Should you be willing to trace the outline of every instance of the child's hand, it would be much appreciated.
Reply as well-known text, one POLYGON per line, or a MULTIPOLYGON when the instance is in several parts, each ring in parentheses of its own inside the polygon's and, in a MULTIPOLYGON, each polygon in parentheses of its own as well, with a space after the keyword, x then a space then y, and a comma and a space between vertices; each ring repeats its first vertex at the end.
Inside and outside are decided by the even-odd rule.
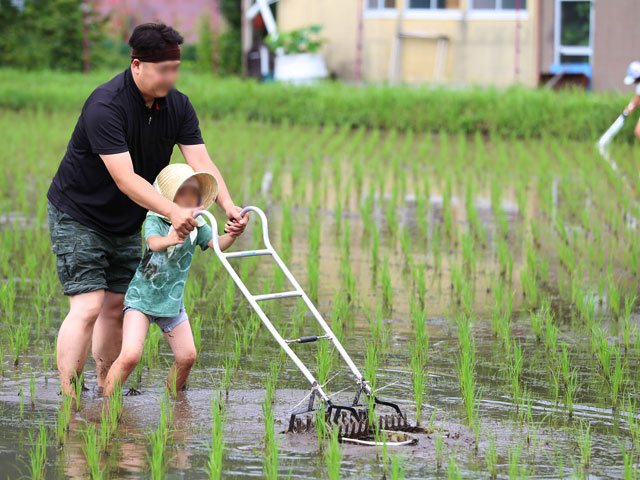
POLYGON ((231 219, 226 222, 224 229, 224 232, 231 236, 231 237, 236 238, 241 235, 244 231, 246 227, 246 222, 245 224, 241 224, 234 219, 231 219), (233 225, 233 228, 228 228, 233 225))
POLYGON ((170 246, 176 245, 185 243, 184 242, 184 238, 181 238, 177 231, 175 229, 171 229, 166 238, 167 240, 167 245, 170 246))

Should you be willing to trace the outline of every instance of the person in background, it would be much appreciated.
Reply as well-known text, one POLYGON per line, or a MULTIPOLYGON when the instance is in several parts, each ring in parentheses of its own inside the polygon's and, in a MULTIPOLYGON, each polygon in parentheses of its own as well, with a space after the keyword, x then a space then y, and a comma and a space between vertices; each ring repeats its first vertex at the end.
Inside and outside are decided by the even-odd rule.
MULTIPOLYGON (((624 85, 635 85, 635 95, 624 110, 623 115, 625 118, 637 108, 640 103, 640 61, 634 61, 629 64, 627 71, 627 74, 624 79, 624 85)), ((636 136, 640 141, 640 118, 634 130, 636 136)))

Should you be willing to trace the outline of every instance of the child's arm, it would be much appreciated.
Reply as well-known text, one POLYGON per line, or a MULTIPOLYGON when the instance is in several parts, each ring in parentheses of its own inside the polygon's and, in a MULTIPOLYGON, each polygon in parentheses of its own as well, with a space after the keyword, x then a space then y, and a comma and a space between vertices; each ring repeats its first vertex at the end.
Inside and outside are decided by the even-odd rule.
MULTIPOLYGON (((220 250, 223 251, 230 247, 234 242, 236 238, 236 237, 229 234, 225 234, 218 237, 219 244, 220 246, 220 250)), ((209 248, 213 249, 213 239, 211 239, 208 244, 209 248)))
POLYGON ((638 106, 640 103, 640 95, 636 94, 635 96, 630 102, 624 110, 623 115, 627 116, 628 114, 633 112, 638 106))
POLYGON ((170 246, 184 243, 184 239, 180 239, 178 235, 176 230, 172 229, 167 236, 163 236, 153 235, 149 236, 147 240, 147 244, 150 250, 157 252, 166 250, 170 246))

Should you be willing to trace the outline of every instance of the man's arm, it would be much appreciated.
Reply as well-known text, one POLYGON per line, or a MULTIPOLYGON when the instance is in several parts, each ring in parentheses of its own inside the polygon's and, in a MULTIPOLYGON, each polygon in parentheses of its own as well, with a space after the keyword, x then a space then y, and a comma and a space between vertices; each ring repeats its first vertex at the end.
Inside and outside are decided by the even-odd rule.
POLYGON ((205 144, 186 145, 177 143, 187 163, 196 171, 208 172, 214 175, 218 183, 218 194, 215 202, 225 211, 227 218, 237 220, 226 227, 225 231, 231 234, 238 235, 243 232, 249 219, 249 214, 247 213, 243 216, 240 215, 241 207, 235 205, 231 197, 225 182, 219 170, 211 159, 206 148, 205 144))
POLYGON ((143 207, 161 214, 169 218, 179 235, 185 238, 198 224, 192 213, 200 207, 193 209, 183 209, 163 196, 145 179, 135 173, 129 152, 121 153, 106 155, 100 154, 111 176, 119 189, 133 201, 143 207))

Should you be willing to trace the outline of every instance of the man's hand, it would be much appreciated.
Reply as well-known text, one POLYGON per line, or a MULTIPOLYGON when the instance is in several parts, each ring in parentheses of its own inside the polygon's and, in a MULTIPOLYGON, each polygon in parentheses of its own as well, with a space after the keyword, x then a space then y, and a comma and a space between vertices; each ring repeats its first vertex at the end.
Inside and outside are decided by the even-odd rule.
POLYGON ((203 206, 188 209, 179 207, 180 206, 176 205, 168 216, 175 230, 180 237, 181 238, 186 238, 194 228, 198 226, 197 220, 193 217, 193 213, 198 210, 202 210, 203 206))
POLYGON ((249 212, 245 213, 244 216, 240 215, 241 207, 233 205, 227 208, 225 212, 229 221, 226 223, 224 231, 229 234, 237 237, 243 233, 248 223, 249 219, 249 212))

